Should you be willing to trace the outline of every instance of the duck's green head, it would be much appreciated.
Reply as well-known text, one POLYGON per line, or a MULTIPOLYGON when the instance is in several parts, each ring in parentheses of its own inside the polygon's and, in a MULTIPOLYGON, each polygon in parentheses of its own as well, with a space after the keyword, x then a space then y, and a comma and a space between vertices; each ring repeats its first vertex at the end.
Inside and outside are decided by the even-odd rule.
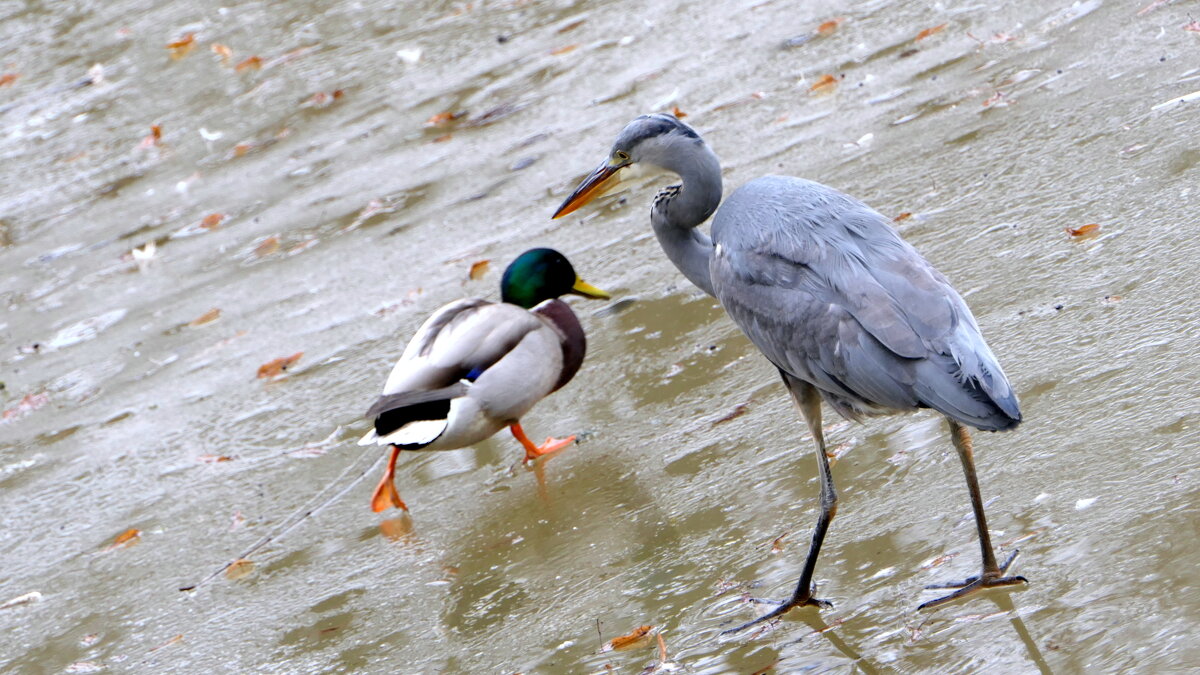
POLYGON ((507 267, 501 281, 502 301, 529 309, 546 300, 556 298, 569 293, 591 298, 606 299, 610 297, 608 293, 587 283, 580 278, 567 258, 557 251, 549 248, 537 248, 524 252, 507 267))

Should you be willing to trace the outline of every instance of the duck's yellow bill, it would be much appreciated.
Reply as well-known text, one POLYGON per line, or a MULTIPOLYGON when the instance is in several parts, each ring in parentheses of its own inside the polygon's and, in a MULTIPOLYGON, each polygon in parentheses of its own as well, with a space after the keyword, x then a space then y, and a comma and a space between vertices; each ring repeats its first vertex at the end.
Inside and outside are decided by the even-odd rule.
POLYGON ((553 220, 569 214, 611 189, 620 182, 618 172, 621 167, 615 167, 606 162, 589 174, 569 197, 565 200, 552 217, 553 220))
POLYGON ((586 297, 596 299, 607 299, 611 298, 609 293, 588 283, 577 277, 576 281, 572 288, 573 293, 586 297))

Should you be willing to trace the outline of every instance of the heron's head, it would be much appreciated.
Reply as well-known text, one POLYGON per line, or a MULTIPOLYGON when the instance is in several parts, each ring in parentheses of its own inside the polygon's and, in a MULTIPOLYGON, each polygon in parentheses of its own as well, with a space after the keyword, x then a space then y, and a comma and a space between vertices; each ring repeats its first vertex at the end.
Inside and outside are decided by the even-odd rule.
POLYGON ((579 277, 568 259, 556 250, 547 248, 536 248, 521 254, 506 268, 501 283, 502 301, 529 309, 546 300, 556 298, 566 294, 575 294, 590 298, 605 299, 610 297, 608 293, 589 284, 579 277))
POLYGON ((618 173, 624 168, 636 163, 643 163, 679 173, 678 166, 694 155, 696 148, 705 144, 695 130, 672 115, 664 114, 653 114, 637 117, 620 132, 606 160, 586 177, 555 213, 553 219, 569 214, 603 193, 619 180, 618 173))

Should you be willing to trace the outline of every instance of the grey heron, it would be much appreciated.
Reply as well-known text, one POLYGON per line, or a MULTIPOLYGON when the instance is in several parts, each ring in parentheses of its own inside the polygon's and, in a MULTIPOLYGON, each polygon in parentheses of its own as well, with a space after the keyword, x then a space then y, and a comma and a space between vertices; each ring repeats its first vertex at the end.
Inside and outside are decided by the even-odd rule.
POLYGON ((942 274, 899 236, 887 218, 853 197, 816 182, 785 176, 762 176, 737 189, 722 203, 722 176, 717 156, 695 130, 672 115, 656 114, 637 117, 620 132, 608 156, 561 205, 553 217, 564 217, 594 198, 619 170, 639 162, 679 175, 682 183, 664 188, 654 197, 651 226, 664 252, 689 281, 717 299, 736 324, 776 368, 815 440, 820 484, 820 510, 805 563, 792 597, 773 611, 735 630, 778 616, 798 606, 828 607, 830 603, 813 597, 813 576, 821 545, 838 505, 822 431, 821 400, 846 419, 931 408, 944 415, 965 474, 981 547, 982 567, 978 576, 944 587, 958 590, 919 606, 933 607, 984 588, 1023 584, 1025 578, 1006 574, 1017 552, 998 565, 990 538, 974 464, 972 440, 967 427, 993 431, 1012 430, 1021 420, 1017 398, 964 301, 942 274), (696 228, 714 214, 709 237, 696 228))
POLYGON ((580 279, 566 257, 554 249, 540 248, 521 253, 506 269, 501 280, 501 304, 478 299, 464 299, 447 304, 430 316, 415 334, 391 372, 381 395, 365 415, 373 421, 373 427, 358 443, 390 446, 391 452, 387 467, 372 497, 372 510, 379 512, 391 507, 407 510, 394 485, 395 464, 401 450, 451 450, 474 445, 507 426, 526 451, 525 462, 573 443, 574 436, 564 439, 549 438, 538 447, 526 436, 519 421, 537 402, 567 384, 578 371, 587 349, 584 332, 571 308, 558 297, 570 293, 603 300, 610 295, 580 279))

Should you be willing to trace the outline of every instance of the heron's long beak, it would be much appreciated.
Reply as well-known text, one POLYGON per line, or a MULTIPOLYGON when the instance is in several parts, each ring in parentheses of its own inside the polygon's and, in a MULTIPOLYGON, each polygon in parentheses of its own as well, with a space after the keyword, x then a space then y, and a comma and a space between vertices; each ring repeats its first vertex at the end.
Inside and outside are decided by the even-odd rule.
POLYGON ((609 293, 588 283, 581 278, 577 277, 571 292, 582 296, 594 299, 607 299, 611 298, 609 293))
POLYGON ((617 175, 622 166, 615 166, 610 162, 605 162, 588 175, 570 196, 565 200, 552 217, 553 220, 571 213, 605 192, 620 181, 617 175))

